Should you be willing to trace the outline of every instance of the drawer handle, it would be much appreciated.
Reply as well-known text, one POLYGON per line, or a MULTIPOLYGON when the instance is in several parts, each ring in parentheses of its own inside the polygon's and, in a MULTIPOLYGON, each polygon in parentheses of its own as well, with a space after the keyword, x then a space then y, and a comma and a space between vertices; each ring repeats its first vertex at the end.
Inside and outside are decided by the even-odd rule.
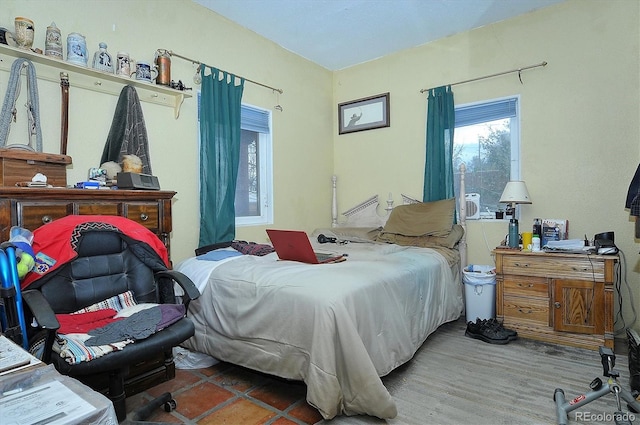
POLYGON ((526 287, 531 288, 535 285, 531 283, 530 283, 526 285, 521 284, 523 283, 518 283, 517 286, 522 287, 526 287))
POLYGON ((149 217, 147 214, 143 213, 141 213, 140 216, 141 221, 146 221, 150 218, 149 217))
POLYGON ((523 314, 531 314, 534 312, 531 309, 527 310, 522 309, 518 309, 519 312, 523 314))
POLYGON ((526 268, 530 266, 527 263, 523 264, 518 263, 514 263, 515 266, 518 267, 524 267, 526 268))
POLYGON ((572 267, 572 270, 575 271, 582 272, 586 272, 590 270, 587 268, 572 267))
POLYGON ((53 219, 50 215, 46 215, 42 217, 42 222, 43 224, 47 224, 53 221, 53 219))
POLYGON ((561 304, 560 302, 556 302, 555 301, 554 306, 556 309, 560 309, 561 308, 561 304))

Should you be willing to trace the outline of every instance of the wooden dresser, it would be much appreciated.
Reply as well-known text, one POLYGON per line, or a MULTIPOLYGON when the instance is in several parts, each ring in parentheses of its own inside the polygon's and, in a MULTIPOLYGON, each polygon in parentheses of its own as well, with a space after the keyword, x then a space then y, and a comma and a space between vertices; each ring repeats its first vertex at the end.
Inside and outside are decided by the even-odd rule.
POLYGON ((176 192, 170 191, 70 189, 42 188, 0 187, 0 241, 8 241, 11 226, 19 226, 32 231, 39 227, 56 219, 69 215, 117 215, 126 217, 143 225, 155 233, 169 249, 169 236, 172 229, 171 201, 176 192))
MULTIPOLYGON (((8 241, 11 226, 19 226, 33 231, 37 228, 54 220, 69 215, 117 215, 126 217, 143 225, 155 233, 169 249, 169 237, 172 230, 171 201, 176 192, 169 191, 120 190, 65 189, 39 188, 0 187, 0 241, 8 241)), ((131 396, 175 377, 175 366, 172 359, 172 354, 170 350, 166 353, 158 353, 132 367, 125 376, 125 391, 127 396, 131 396)), ((108 373, 92 376, 91 380, 84 383, 103 393, 108 392, 108 373)))
POLYGON ((614 349, 614 313, 613 309, 615 269, 619 257, 580 254, 532 252, 496 249, 494 252, 496 265, 496 318, 504 322, 505 327, 516 329, 521 337, 596 350, 603 345, 614 349))

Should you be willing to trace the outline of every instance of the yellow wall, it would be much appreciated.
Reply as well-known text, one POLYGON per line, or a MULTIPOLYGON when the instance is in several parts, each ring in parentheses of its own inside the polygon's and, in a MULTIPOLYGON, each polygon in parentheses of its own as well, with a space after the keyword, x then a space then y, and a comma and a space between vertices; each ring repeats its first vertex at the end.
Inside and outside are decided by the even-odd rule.
MULTIPOLYGON (((520 94, 521 108, 522 174, 534 203, 522 208, 521 227, 527 227, 534 217, 569 218, 571 238, 613 229, 618 245, 626 255, 628 279, 638 306, 640 269, 638 249, 633 233, 633 224, 624 205, 627 188, 640 158, 640 3, 633 0, 571 0, 526 15, 447 38, 334 73, 301 58, 187 0, 133 1, 88 1, 4 0, 0 25, 12 29, 14 16, 26 16, 36 21, 36 47, 44 48, 45 27, 54 20, 65 38, 70 31, 85 34, 91 58, 99 42, 105 41, 112 55, 125 49, 133 58, 151 60, 156 49, 163 48, 284 90, 279 98, 269 90, 247 83, 243 101, 274 111, 275 226, 308 230, 330 224, 330 183, 333 172, 338 176, 339 212, 377 192, 385 200, 390 191, 398 204, 401 193, 420 198, 423 180, 426 97, 419 90, 546 61, 547 67, 524 72, 521 85, 515 74, 453 87, 457 104, 520 94), (391 127, 345 135, 337 135, 337 103, 387 92, 391 93, 391 127), (284 112, 272 109, 279 102, 284 112)), ((143 102, 154 174, 158 176, 163 189, 178 191, 174 204, 173 260, 178 262, 192 254, 198 240, 198 196, 196 98, 185 99, 179 120, 173 120, 171 109, 143 102)), ((68 153, 73 157, 73 166, 68 172, 69 183, 85 179, 89 167, 98 166, 118 95, 104 95, 72 87, 68 153)), ((490 251, 506 233, 506 222, 469 222, 469 263, 491 264, 490 251)), ((59 85, 42 80, 39 84, 45 151, 59 152, 59 85)), ((194 65, 174 57, 171 76, 193 86, 194 65)), ((264 226, 238 228, 237 238, 265 241, 264 226)), ((627 293, 623 299, 626 320, 632 319, 627 293)), ((0 72, 0 94, 4 97, 7 73, 0 72)), ((20 137, 23 127, 14 127, 10 137, 20 137)))
MULTIPOLYGON (((190 1, 135 1, 107 0, 23 1, 5 0, 0 25, 12 29, 14 16, 24 16, 34 20, 36 27, 34 47, 44 49, 45 28, 54 20, 65 39, 70 32, 79 32, 86 37, 90 59, 101 41, 108 43, 108 50, 114 57, 118 51, 127 51, 134 59, 152 61, 157 48, 162 48, 265 84, 283 89, 285 94, 277 96, 272 91, 250 83, 245 84, 243 101, 273 111, 275 226, 311 230, 319 223, 330 224, 330 184, 333 166, 331 72, 297 56, 190 1), (273 109, 278 102, 283 106, 283 113, 273 109)), ((198 196, 197 104, 195 96, 184 101, 179 119, 175 120, 171 108, 142 102, 149 140, 152 169, 163 189, 177 191, 173 207, 172 259, 177 263, 193 254, 198 242, 199 217, 198 196)), ((88 168, 98 166, 112 119, 118 95, 99 94, 75 87, 71 78, 68 154, 73 158, 73 166, 68 171, 68 183, 86 180, 88 168)), ((60 124, 60 84, 39 80, 40 102, 45 152, 59 152, 60 124)), ((193 84, 194 67, 190 62, 172 58, 172 79, 182 81, 195 92, 200 87, 193 84)), ((264 227, 238 228, 237 238, 266 242, 264 227)), ((27 128, 19 123, 11 129, 11 141, 22 138, 27 128)), ((8 75, 0 71, 0 95, 4 98, 8 75)), ((27 90, 23 79, 23 94, 27 90)), ((50 74, 57 79, 57 71, 50 74)))
MULTIPOLYGON (((636 309, 639 305, 639 249, 635 239, 633 222, 624 206, 629 183, 638 165, 640 141, 640 34, 640 3, 636 1, 571 0, 529 14, 444 39, 334 73, 334 115, 337 103, 390 91, 391 128, 335 136, 334 169, 339 181, 339 205, 344 208, 377 192, 385 200, 391 191, 398 204, 401 192, 421 199, 423 181, 426 96, 420 90, 547 61, 547 67, 522 72, 523 85, 514 74, 453 87, 456 105, 519 94, 521 105, 521 177, 527 185, 534 204, 521 207, 521 229, 530 227, 534 217, 565 218, 570 221, 570 238, 579 238, 610 230, 615 231, 616 243, 626 255, 627 279, 634 295, 636 309)), ((470 221, 468 225, 469 263, 494 264, 490 252, 507 233, 507 222, 470 221)), ((633 319, 628 294, 623 284, 624 311, 627 322, 633 319)))

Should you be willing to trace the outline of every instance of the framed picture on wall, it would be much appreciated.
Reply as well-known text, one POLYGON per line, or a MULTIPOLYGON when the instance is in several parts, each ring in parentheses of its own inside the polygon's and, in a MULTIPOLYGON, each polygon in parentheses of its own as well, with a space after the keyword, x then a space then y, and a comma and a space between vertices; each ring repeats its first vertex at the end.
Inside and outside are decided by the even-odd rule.
POLYGON ((389 92, 377 95, 352 101, 339 103, 338 110, 339 134, 343 134, 366 130, 368 130, 390 126, 389 92))

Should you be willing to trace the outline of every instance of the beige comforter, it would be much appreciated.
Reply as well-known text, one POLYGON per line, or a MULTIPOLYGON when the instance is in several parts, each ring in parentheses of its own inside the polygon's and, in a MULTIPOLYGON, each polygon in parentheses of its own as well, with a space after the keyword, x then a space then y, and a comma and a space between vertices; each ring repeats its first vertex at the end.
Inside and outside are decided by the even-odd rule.
POLYGON ((328 419, 341 414, 363 414, 392 419, 397 413, 394 401, 379 378, 411 359, 426 338, 441 324, 459 318, 463 308, 459 275, 443 256, 431 249, 384 244, 351 243, 346 245, 315 245, 316 251, 348 253, 348 260, 342 263, 314 265, 278 260, 276 253, 261 257, 247 255, 221 261, 205 261, 192 258, 177 266, 178 270, 188 275, 200 287, 202 296, 190 304, 188 315, 195 323, 196 333, 185 345, 189 348, 212 355, 218 359, 289 379, 302 380, 307 384, 307 401, 328 419))

